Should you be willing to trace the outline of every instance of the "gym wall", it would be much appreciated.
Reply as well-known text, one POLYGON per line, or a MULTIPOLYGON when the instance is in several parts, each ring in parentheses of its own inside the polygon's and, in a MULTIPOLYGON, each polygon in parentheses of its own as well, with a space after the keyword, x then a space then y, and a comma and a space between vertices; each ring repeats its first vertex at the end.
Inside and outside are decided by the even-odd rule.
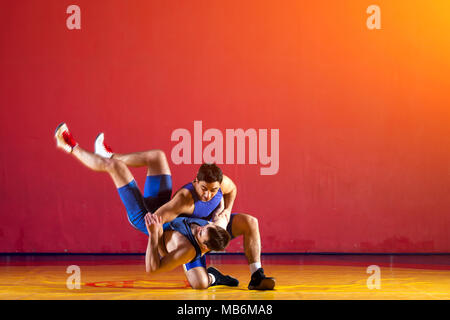
MULTIPOLYGON (((119 153, 158 149, 165 150, 172 170, 174 191, 193 180, 201 162, 214 159, 237 185, 238 193, 233 211, 254 215, 259 221, 263 252, 414 253, 450 252, 450 97, 450 1, 375 1, 364 0, 352 1, 219 1, 26 0, 2 2, 0 13, 0 182, 0 252, 143 253, 148 239, 130 226, 115 187, 107 174, 90 171, 69 155, 56 148, 53 133, 58 123, 65 121, 79 144, 91 151, 97 134, 104 131, 107 143, 119 153), (246 133, 245 146, 230 135, 246 133)), ((133 168, 133 172, 141 189, 145 183, 146 168, 133 168)), ((243 237, 233 240, 227 252, 242 252, 243 237)))

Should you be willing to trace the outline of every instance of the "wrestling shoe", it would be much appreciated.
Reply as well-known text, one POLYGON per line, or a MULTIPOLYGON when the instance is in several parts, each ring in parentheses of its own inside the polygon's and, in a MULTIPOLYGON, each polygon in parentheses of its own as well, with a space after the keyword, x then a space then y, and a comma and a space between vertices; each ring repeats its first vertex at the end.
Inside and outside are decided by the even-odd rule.
POLYGON ((239 281, 231 276, 227 275, 226 276, 222 274, 218 270, 213 267, 208 267, 207 272, 212 274, 215 278, 215 282, 210 285, 210 286, 223 285, 234 287, 238 286, 239 285, 239 281))
POLYGON ((67 126, 66 123, 60 123, 55 130, 55 138, 57 143, 57 147, 62 148, 65 152, 70 153, 72 152, 74 147, 78 145, 78 144, 74 139, 67 126))
POLYGON ((95 154, 96 154, 104 158, 111 158, 114 153, 113 152, 111 148, 105 143, 104 138, 104 133, 100 133, 97 137, 95 141, 95 154))
POLYGON ((272 290, 275 286, 275 279, 271 277, 267 277, 265 276, 263 268, 260 268, 254 272, 251 277, 251 280, 248 286, 249 291, 250 290, 272 290))

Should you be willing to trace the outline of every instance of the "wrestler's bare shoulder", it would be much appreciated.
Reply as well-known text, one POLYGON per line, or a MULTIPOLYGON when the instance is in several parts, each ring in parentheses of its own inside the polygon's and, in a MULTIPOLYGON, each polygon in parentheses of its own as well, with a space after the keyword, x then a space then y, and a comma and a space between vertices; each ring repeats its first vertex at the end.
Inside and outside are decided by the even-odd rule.
POLYGON ((194 200, 191 193, 188 189, 182 188, 180 188, 173 196, 171 201, 176 201, 176 202, 185 206, 193 206, 194 204, 194 200))

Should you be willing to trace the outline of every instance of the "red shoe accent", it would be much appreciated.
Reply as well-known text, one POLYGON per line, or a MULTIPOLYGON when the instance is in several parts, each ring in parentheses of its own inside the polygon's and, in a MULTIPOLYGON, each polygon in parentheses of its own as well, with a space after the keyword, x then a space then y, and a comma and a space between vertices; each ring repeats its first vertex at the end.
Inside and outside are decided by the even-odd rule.
POLYGON ((71 147, 73 148, 74 147, 78 144, 77 143, 74 139, 70 132, 66 131, 65 130, 62 134, 63 137, 65 142, 71 147))
POLYGON ((103 141, 103 145, 106 151, 112 153, 113 153, 113 152, 110 146, 109 146, 104 142, 103 141))

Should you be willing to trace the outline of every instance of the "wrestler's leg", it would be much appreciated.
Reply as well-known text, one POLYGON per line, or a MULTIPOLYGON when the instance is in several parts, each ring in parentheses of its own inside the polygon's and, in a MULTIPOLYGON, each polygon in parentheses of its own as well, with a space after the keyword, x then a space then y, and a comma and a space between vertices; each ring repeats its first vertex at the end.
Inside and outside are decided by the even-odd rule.
POLYGON ((189 283, 193 289, 207 289, 211 284, 213 280, 208 274, 206 270, 206 259, 204 255, 194 261, 183 265, 183 268, 185 272, 186 277, 189 283))
POLYGON ((144 203, 144 200, 142 195, 133 176, 127 166, 121 160, 103 158, 93 153, 87 151, 78 146, 73 148, 72 154, 86 166, 93 170, 108 172, 114 182, 120 197, 126 209, 128 220, 133 227, 147 235, 148 233, 144 218, 148 211, 144 203))
POLYGON ((135 228, 148 235, 144 218, 147 211, 140 191, 133 176, 124 162, 115 159, 105 158, 82 148, 75 140, 71 134, 66 124, 62 123, 55 129, 55 138, 57 143, 57 147, 63 149, 65 152, 70 153, 80 161, 85 166, 95 171, 106 172, 110 175, 117 189, 122 201, 126 208, 129 221, 135 228))
POLYGON ((130 171, 124 163, 118 160, 114 159, 109 159, 101 157, 93 153, 88 151, 77 145, 72 149, 72 155, 76 157, 81 163, 92 170, 96 171, 105 172, 109 173, 116 187, 119 188, 131 182, 134 178, 130 171))
POLYGON ((183 265, 184 270, 189 283, 193 288, 198 289, 205 289, 211 286, 222 285, 235 287, 239 285, 239 281, 236 279, 228 275, 223 275, 220 271, 215 268, 210 266, 206 270, 206 259, 205 255, 204 255, 192 262, 183 265))
POLYGON ((263 269, 261 265, 261 243, 259 229, 258 219, 248 214, 239 214, 232 214, 231 220, 227 228, 230 233, 230 230, 233 238, 243 235, 244 239, 244 250, 251 272, 251 280, 248 287, 249 289, 264 290, 270 290, 274 288, 275 284, 275 279, 270 277, 266 277, 263 269))
POLYGON ((247 214, 242 214, 240 213, 233 216, 231 228, 233 237, 237 237, 243 234, 244 242, 244 249, 245 255, 249 264, 261 262, 261 244, 258 221, 257 218, 247 214))
POLYGON ((124 154, 114 153, 112 156, 113 159, 121 160, 127 165, 133 167, 138 167, 147 166, 147 176, 160 175, 171 175, 170 167, 165 154, 162 150, 156 149, 154 150, 124 154))
POLYGON ((147 176, 144 187, 144 200, 148 211, 153 213, 160 207, 169 201, 170 201, 172 193, 172 181, 170 168, 165 153, 161 150, 156 149, 147 151, 124 154, 114 153, 111 158, 122 161, 128 166, 137 167, 147 166, 147 176))
POLYGON ((206 260, 205 256, 203 256, 192 262, 183 265, 186 277, 188 281, 192 288, 197 289, 206 289, 211 286, 221 285, 232 286, 239 286, 239 281, 227 275, 228 276, 223 275, 216 269, 212 267, 206 268, 206 260))
POLYGON ((95 144, 96 153, 105 157, 122 161, 128 166, 137 167, 147 166, 147 176, 144 187, 144 199, 147 211, 154 212, 160 207, 166 203, 171 199, 172 189, 172 181, 170 167, 165 154, 162 150, 157 149, 140 152, 129 153, 125 154, 117 153, 113 153, 112 149, 104 141, 104 134, 102 133, 97 136, 95 144))
POLYGON ((206 289, 210 286, 211 280, 205 268, 203 267, 196 267, 184 272, 189 283, 193 289, 206 289))

